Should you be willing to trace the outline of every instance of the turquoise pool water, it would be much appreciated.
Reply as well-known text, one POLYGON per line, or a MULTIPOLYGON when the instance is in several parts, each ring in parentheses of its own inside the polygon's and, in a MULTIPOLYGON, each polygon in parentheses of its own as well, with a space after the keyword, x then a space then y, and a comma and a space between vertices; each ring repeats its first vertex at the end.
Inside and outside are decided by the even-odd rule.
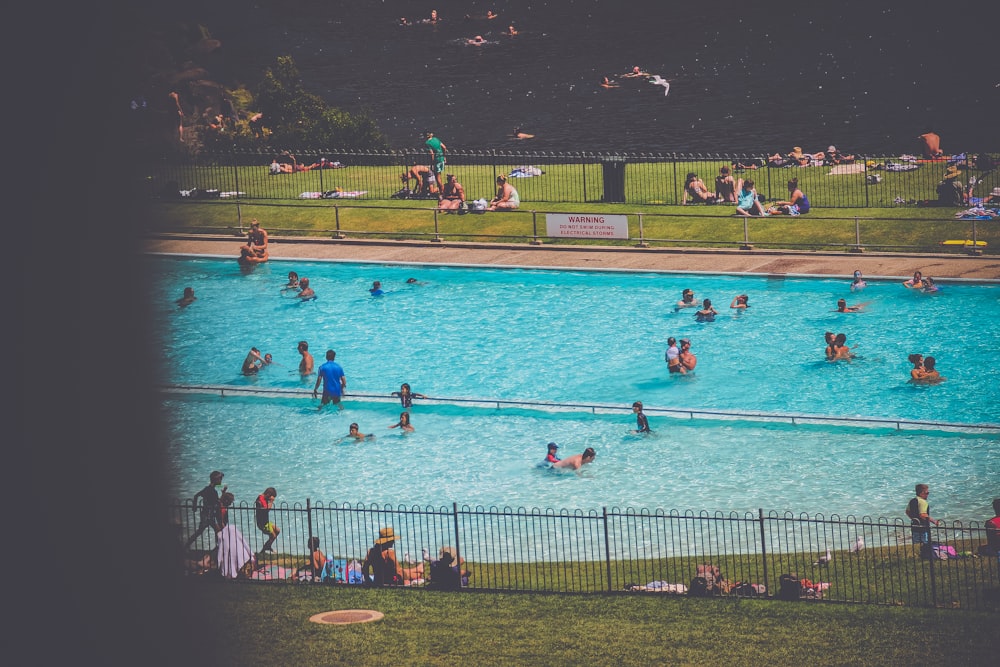
POLYGON ((168 398, 176 495, 183 498, 202 486, 208 470, 220 468, 239 499, 273 484, 287 501, 441 503, 580 508, 620 506, 734 511, 764 509, 896 517, 918 480, 932 483, 935 512, 951 518, 981 519, 995 493, 1000 464, 996 436, 679 420, 650 411, 654 436, 637 437, 628 404, 639 399, 652 408, 736 410, 993 424, 1000 422, 996 392, 1000 286, 951 284, 935 295, 915 294, 894 283, 873 282, 862 294, 850 294, 849 280, 499 269, 273 261, 244 275, 232 259, 150 257, 159 279, 151 288, 159 308, 154 344, 164 351, 165 383, 229 385, 262 389, 311 389, 314 379, 298 379, 296 342, 307 339, 318 364, 331 346, 348 377, 348 390, 383 397, 406 381, 418 392, 437 397, 621 404, 620 414, 559 413, 420 403, 413 409, 414 434, 387 429, 398 418, 399 403, 349 398, 344 411, 318 414, 312 398, 168 398), (533 468, 549 439, 561 443, 563 456, 593 445, 598 461, 579 475, 556 475, 533 468), (691 338, 699 363, 694 376, 668 376, 663 358, 667 336, 691 338), (918 351, 935 357, 947 382, 927 388, 909 385, 907 354, 918 351), (712 299, 721 314, 713 323, 696 323, 690 311, 673 312, 683 288, 712 299), (845 332, 859 359, 833 365, 823 360, 824 331, 845 332), (280 292, 290 269, 310 278, 319 299, 301 304, 280 292), (253 345, 273 355, 276 364, 251 379, 238 374, 242 358, 253 345), (338 442, 352 420, 377 439, 360 445, 338 442), (868 304, 862 314, 831 313, 839 297, 868 304), (186 286, 194 287, 198 300, 183 311, 172 305, 186 286), (751 296, 748 312, 730 311, 728 302, 739 292, 751 296), (366 290, 378 279, 389 293, 374 299, 366 290))

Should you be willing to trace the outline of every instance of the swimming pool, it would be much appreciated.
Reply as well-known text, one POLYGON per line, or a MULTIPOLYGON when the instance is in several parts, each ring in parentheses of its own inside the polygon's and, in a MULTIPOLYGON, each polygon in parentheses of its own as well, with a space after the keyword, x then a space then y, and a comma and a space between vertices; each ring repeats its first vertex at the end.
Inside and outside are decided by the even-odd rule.
POLYGON ((344 411, 318 414, 311 398, 168 397, 176 496, 189 497, 210 469, 222 469, 238 498, 250 498, 265 486, 277 486, 286 501, 439 503, 583 508, 617 506, 734 510, 771 509, 895 517, 916 481, 929 481, 935 488, 936 512, 957 518, 982 517, 1000 472, 995 436, 864 429, 673 419, 650 412, 654 436, 637 437, 628 404, 641 399, 648 407, 761 411, 975 423, 1000 423, 995 387, 995 348, 1000 320, 1000 288, 994 285, 949 285, 937 295, 914 294, 893 283, 874 283, 856 296, 848 291, 849 280, 503 269, 273 261, 243 275, 231 259, 150 257, 156 272, 157 343, 164 352, 165 383, 310 390, 315 379, 298 379, 296 342, 307 339, 318 364, 331 346, 348 377, 348 392, 386 396, 405 380, 418 392, 437 397, 621 404, 620 414, 561 413, 417 402, 412 415, 417 431, 404 436, 387 428, 399 416, 399 403, 349 399, 344 411), (579 475, 554 475, 533 468, 549 439, 561 443, 563 456, 593 445, 598 461, 579 475), (692 377, 668 376, 663 358, 667 336, 690 338, 700 363, 692 377), (908 352, 936 356, 947 382, 930 388, 908 385, 908 352), (713 323, 696 323, 691 313, 672 309, 684 287, 713 300, 721 314, 713 323), (823 331, 844 331, 860 358, 849 364, 823 362, 823 331), (301 304, 279 292, 290 269, 310 278, 319 299, 301 304), (252 378, 239 375, 240 363, 251 345, 273 354, 277 364, 252 378), (360 445, 337 442, 354 420, 378 439, 360 445), (870 302, 863 314, 831 313, 841 295, 851 303, 870 302), (181 311, 172 303, 189 284, 199 300, 181 311), (738 293, 750 295, 750 310, 730 312, 729 301, 738 293), (959 314, 975 313, 975 332, 953 325, 959 314), (374 299, 366 290, 378 279, 389 293, 374 299))

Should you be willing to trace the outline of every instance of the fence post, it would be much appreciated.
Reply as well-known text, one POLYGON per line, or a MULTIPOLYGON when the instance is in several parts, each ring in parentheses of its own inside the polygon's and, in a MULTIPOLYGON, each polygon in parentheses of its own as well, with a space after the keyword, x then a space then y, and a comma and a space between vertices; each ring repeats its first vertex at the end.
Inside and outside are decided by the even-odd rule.
POLYGON ((461 563, 461 556, 462 550, 459 538, 459 523, 457 502, 453 501, 453 517, 454 537, 455 549, 456 553, 455 558, 455 563, 459 570, 460 575, 462 570, 461 563))
POLYGON ((334 203, 335 221, 335 227, 336 231, 333 237, 335 239, 343 239, 347 237, 343 234, 340 228, 339 211, 339 206, 334 203))
POLYGON ((865 249, 861 246, 860 239, 860 232, 859 219, 856 215, 854 219, 855 225, 855 243, 850 251, 854 253, 863 253, 865 249))
POLYGON ((740 247, 741 250, 753 250, 753 245, 750 243, 749 236, 748 226, 749 220, 748 216, 743 216, 744 239, 743 243, 740 247))
POLYGON ((762 508, 758 508, 758 518, 760 529, 760 550, 763 567, 762 576, 765 583, 769 586, 767 555, 767 549, 766 545, 764 516, 762 508))
POLYGON ((232 163, 234 174, 234 189, 236 193, 237 211, 238 224, 242 236, 243 230, 241 208, 239 202, 239 174, 237 153, 236 155, 235 151, 232 155, 232 163))
POLYGON ((982 253, 978 246, 977 239, 977 228, 976 221, 972 219, 972 246, 967 251, 968 254, 973 255, 981 255, 982 253))
POLYGON ((610 548, 609 528, 608 523, 608 515, 606 507, 602 507, 605 546, 606 558, 606 567, 607 587, 608 593, 612 592, 612 572, 610 548))
POLYGON ((532 216, 533 232, 533 237, 530 243, 532 245, 541 245, 541 241, 539 240, 537 228, 537 213, 536 209, 531 211, 532 216))
POLYGON ((307 544, 311 543, 311 540, 314 534, 313 528, 311 506, 311 500, 307 496, 306 501, 307 525, 307 531, 309 540, 307 544))
POLYGON ((639 232, 639 242, 636 247, 644 248, 649 247, 649 244, 645 242, 644 237, 643 215, 642 211, 637 213, 638 218, 639 232))
POLYGON ((239 235, 243 235, 245 232, 243 226, 242 220, 241 205, 237 199, 236 206, 237 212, 238 224, 240 231, 239 235))
POLYGON ((434 220, 434 228, 435 236, 431 241, 439 243, 443 240, 439 233, 439 224, 438 215, 439 211, 436 207, 433 212, 434 220))

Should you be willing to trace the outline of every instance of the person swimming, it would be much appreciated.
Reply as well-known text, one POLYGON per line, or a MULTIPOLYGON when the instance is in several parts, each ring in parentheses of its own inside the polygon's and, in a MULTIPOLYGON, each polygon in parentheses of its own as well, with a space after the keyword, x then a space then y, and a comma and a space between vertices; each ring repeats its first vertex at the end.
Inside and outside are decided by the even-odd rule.
POLYGON ((694 300, 695 294, 690 288, 686 288, 683 291, 681 300, 676 303, 674 311, 676 312, 683 308, 692 307, 698 307, 694 300))
POLYGON ((374 281, 372 286, 369 290, 371 296, 379 296, 384 295, 385 292, 382 289, 380 281, 374 281))
POLYGON ((714 308, 710 299, 707 298, 703 300, 703 308, 695 313, 695 318, 697 322, 712 322, 718 313, 714 308))
POLYGON ((919 289, 923 287, 923 278, 922 274, 919 270, 914 272, 913 277, 903 282, 904 287, 910 288, 914 288, 919 289))
POLYGON ((855 270, 853 276, 853 280, 850 287, 851 291, 858 291, 867 287, 867 282, 863 279, 861 270, 855 270))

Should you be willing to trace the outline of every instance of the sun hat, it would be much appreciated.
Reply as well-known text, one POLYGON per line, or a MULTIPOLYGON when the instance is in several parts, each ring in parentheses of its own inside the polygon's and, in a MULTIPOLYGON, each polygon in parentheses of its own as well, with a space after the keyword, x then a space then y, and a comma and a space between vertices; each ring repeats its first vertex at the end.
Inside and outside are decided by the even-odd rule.
POLYGON ((955 178, 962 174, 961 172, 956 166, 952 165, 945 170, 943 177, 945 180, 955 178))
POLYGON ((456 552, 454 548, 450 546, 442 546, 439 552, 439 558, 448 553, 451 557, 453 562, 457 562, 457 556, 456 552))
POLYGON ((389 542, 395 541, 396 537, 394 531, 392 527, 388 527, 380 529, 379 534, 379 538, 374 542, 380 545, 389 542))

